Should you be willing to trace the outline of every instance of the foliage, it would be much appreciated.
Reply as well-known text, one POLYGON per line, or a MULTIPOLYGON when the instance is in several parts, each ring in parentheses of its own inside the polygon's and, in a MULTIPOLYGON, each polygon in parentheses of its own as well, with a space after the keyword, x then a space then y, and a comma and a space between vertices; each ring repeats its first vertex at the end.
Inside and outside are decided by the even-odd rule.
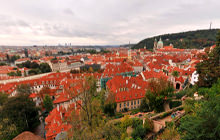
POLYGON ((138 127, 138 126, 143 124, 143 121, 141 119, 137 118, 133 118, 132 121, 132 128, 134 128, 138 127))
POLYGON ((39 67, 40 71, 43 73, 51 72, 52 70, 49 65, 48 63, 41 63, 39 67))
POLYGON ((216 39, 215 37, 218 31, 217 29, 214 29, 210 30, 203 30, 184 32, 180 33, 168 34, 157 36, 145 39, 141 41, 133 47, 131 48, 135 49, 144 48, 145 45, 147 48, 148 49, 153 49, 154 43, 155 38, 159 39, 161 37, 165 46, 170 45, 171 43, 173 44, 175 48, 181 48, 185 49, 187 48, 191 49, 193 48, 202 49, 202 48, 211 46, 215 44, 216 39))
POLYGON ((11 139, 17 135, 18 134, 24 131, 30 131, 34 128, 39 124, 38 114, 38 110, 35 106, 35 103, 27 96, 29 95, 18 95, 20 96, 11 97, 5 102, 0 110, 0 133, 2 133, 0 136, 1 139, 6 140, 11 139))
POLYGON ((180 99, 187 94, 187 90, 182 90, 177 93, 175 95, 177 99, 180 99))
POLYGON ((124 116, 121 120, 120 128, 121 127, 123 131, 124 133, 128 127, 132 125, 133 122, 132 119, 131 120, 127 114, 126 116, 124 116))
POLYGON ((29 75, 33 75, 38 74, 50 72, 52 71, 48 63, 42 63, 39 65, 38 63, 29 61, 27 61, 21 64, 18 64, 19 69, 20 68, 24 68, 25 67, 31 69, 28 73, 29 75))
POLYGON ((179 72, 177 71, 173 71, 172 74, 172 76, 177 77, 179 77, 179 72))
POLYGON ((3 140, 10 140, 12 139, 18 134, 16 125, 10 120, 7 118, 1 118, 0 123, 0 139, 3 140))
POLYGON ((43 102, 43 104, 47 112, 48 112, 52 111, 53 107, 53 102, 49 95, 45 95, 43 102))
POLYGON ((6 93, 0 92, 0 107, 7 101, 8 97, 8 95, 6 93))
POLYGON ((115 112, 117 105, 116 103, 107 103, 109 104, 105 104, 104 107, 104 113, 109 115, 110 116, 114 116, 115 114, 115 112))
POLYGON ((5 66, 7 64, 4 62, 0 62, 0 66, 5 66))
POLYGON ((146 131, 146 132, 150 132, 153 131, 154 127, 153 121, 146 117, 145 119, 144 128, 146 131))
POLYGON ((103 112, 109 116, 114 116, 116 112, 116 109, 117 105, 115 101, 115 94, 111 92, 109 93, 107 98, 105 100, 105 92, 103 89, 100 93, 101 97, 102 95, 101 100, 103 108, 103 112))
POLYGON ((174 124, 173 126, 166 128, 164 132, 157 138, 160 140, 180 140, 180 135, 177 130, 174 124))
POLYGON ((182 139, 185 140, 199 140, 203 139, 208 140, 215 140, 220 139, 220 121, 219 123, 220 117, 220 99, 218 95, 217 97, 211 100, 202 102, 197 109, 196 109, 194 114, 185 116, 185 117, 181 119, 181 123, 179 129, 183 137, 182 139))
POLYGON ((171 101, 169 105, 171 107, 169 108, 174 108, 179 106, 183 104, 182 103, 181 101, 171 101))
POLYGON ((96 90, 96 79, 93 78, 95 77, 87 77, 85 81, 82 81, 82 89, 80 95, 82 96, 78 96, 78 98, 81 102, 76 101, 76 105, 80 107, 81 108, 80 113, 79 115, 75 114, 77 115, 72 116, 72 123, 74 127, 72 129, 73 133, 74 132, 72 137, 75 139, 98 139, 103 136, 102 135, 100 132, 104 126, 105 124, 105 120, 103 119, 102 112, 101 103, 100 99, 96 98, 98 97, 98 94, 96 90))
POLYGON ((14 62, 18 59, 20 59, 20 56, 18 55, 13 55, 10 59, 9 57, 9 62, 15 63, 14 62))
POLYGON ((26 94, 27 95, 31 94, 32 90, 31 92, 31 87, 29 85, 25 84, 20 84, 19 86, 18 84, 16 91, 17 89, 17 94, 20 95, 26 94))
POLYGON ((145 137, 146 133, 146 129, 141 125, 140 125, 136 128, 135 128, 131 135, 134 139, 140 138, 143 139, 145 137))
POLYGON ((40 69, 36 68, 38 69, 32 69, 28 71, 28 74, 31 75, 41 74, 41 73, 40 69))
POLYGON ((122 140, 125 140, 128 136, 127 132, 125 132, 123 133, 122 134, 120 139, 122 140))
MULTIPOLYGON (((215 84, 220 76, 220 46, 218 42, 215 48, 210 52, 209 51, 208 56, 204 56, 203 61, 197 64, 196 66, 197 72, 199 75, 199 79, 198 83, 197 83, 199 87, 211 87, 214 82, 215 84)), ((220 32, 219 30, 217 37, 217 41, 219 41, 220 39, 220 32)))
POLYGON ((140 109, 135 109, 131 110, 130 116, 131 115, 132 115, 136 114, 140 112, 140 109))
POLYGON ((16 70, 18 71, 14 72, 11 72, 7 74, 10 76, 22 76, 21 71, 16 70))
POLYGON ((125 116, 121 113, 119 112, 118 112, 115 114, 115 119, 121 118, 125 116))
POLYGON ((149 105, 145 102, 147 101, 143 100, 141 101, 140 110, 142 112, 148 112, 149 110, 149 105))
POLYGON ((151 80, 149 83, 149 89, 152 89, 147 91, 145 96, 145 100, 148 105, 150 110, 155 110, 157 112, 162 112, 164 110, 163 106, 168 97, 171 97, 173 95, 174 89, 171 83, 163 79, 159 79, 157 80, 151 80))
POLYGON ((86 65, 80 67, 80 71, 83 72, 90 72, 90 73, 99 71, 101 69, 101 65, 99 64, 94 64, 90 65, 86 64, 86 65))
POLYGON ((121 132, 120 128, 117 127, 111 123, 106 123, 104 127, 103 127, 101 132, 103 136, 106 140, 113 140, 120 139, 121 136, 121 132))

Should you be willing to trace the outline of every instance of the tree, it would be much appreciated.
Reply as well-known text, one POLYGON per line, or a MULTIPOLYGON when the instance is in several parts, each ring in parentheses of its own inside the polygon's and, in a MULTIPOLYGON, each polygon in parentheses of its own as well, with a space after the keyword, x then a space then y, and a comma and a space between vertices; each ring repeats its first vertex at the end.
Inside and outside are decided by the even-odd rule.
POLYGON ((53 107, 53 102, 49 95, 45 95, 43 102, 43 104, 47 112, 48 112, 52 111, 53 107))
POLYGON ((25 57, 28 57, 29 56, 28 51, 28 49, 26 47, 24 50, 25 57))
POLYGON ((165 104, 169 104, 169 98, 167 97, 171 97, 173 95, 174 89, 171 83, 167 81, 164 79, 159 79, 157 80, 151 80, 149 83, 149 89, 151 89, 147 91, 145 96, 145 100, 144 100, 148 105, 150 110, 155 110, 153 111, 159 112, 163 111, 165 108, 164 109, 165 104))
POLYGON ((142 125, 140 125, 136 128, 135 128, 131 135, 134 139, 138 139, 139 138, 143 139, 144 138, 146 134, 146 130, 144 129, 142 125))
POLYGON ((220 76, 220 42, 219 44, 220 38, 220 30, 217 35, 216 42, 216 46, 212 51, 208 53, 208 56, 203 58, 203 61, 197 64, 196 66, 197 72, 199 75, 199 79, 198 83, 197 83, 199 87, 211 87, 214 82, 215 84, 220 76))
POLYGON ((180 122, 179 130, 183 140, 216 140, 220 139, 220 108, 220 87, 220 80, 210 88, 208 92, 209 92, 209 97, 205 100, 198 102, 192 103, 191 106, 191 113, 182 118, 180 122))
POLYGON ((101 138, 101 134, 99 132, 103 127, 105 123, 103 120, 102 116, 101 101, 97 98, 98 94, 96 90, 96 81, 97 80, 92 77, 87 77, 86 79, 81 81, 81 92, 79 93, 74 93, 72 94, 77 106, 81 107, 80 108, 80 114, 78 115, 73 115, 72 120, 73 126, 72 131, 74 132, 73 134, 73 138, 76 139, 97 139, 101 138))
MULTIPOLYGON (((103 98, 102 102, 103 100, 104 109, 103 109, 105 114, 108 114, 110 116, 114 116, 115 114, 117 105, 115 101, 115 94, 111 92, 108 94, 108 96, 105 101, 103 98)), ((103 96, 105 96, 104 94, 103 96)))
POLYGON ((34 129, 39 123, 38 109, 35 107, 35 103, 30 99, 28 95, 18 95, 20 96, 16 96, 8 98, 7 102, 5 102, 0 110, 0 133, 2 133, 5 135, 0 135, 0 138, 3 139, 7 140, 12 138, 18 134, 24 131, 30 131, 34 129))
POLYGON ((88 70, 90 73, 94 72, 93 68, 91 67, 90 66, 88 70))
POLYGON ((180 135, 175 127, 175 125, 174 125, 170 127, 167 127, 164 132, 160 135, 158 139, 161 140, 180 140, 180 135))
POLYGON ((140 107, 140 111, 143 112, 148 112, 149 111, 149 107, 145 100, 142 100, 140 107))
POLYGON ((31 88, 29 85, 25 84, 20 84, 19 86, 18 84, 16 91, 17 89, 17 94, 19 95, 23 95, 24 94, 28 95, 32 93, 31 88))
POLYGON ((8 97, 8 95, 2 92, 0 92, 0 107, 7 101, 8 97))
POLYGON ((40 99, 43 101, 44 100, 44 96, 49 94, 50 92, 50 88, 48 87, 43 87, 38 94, 39 94, 40 99))
POLYGON ((172 76, 177 77, 179 77, 179 72, 177 71, 173 71, 172 74, 172 76))
POLYGON ((52 72, 50 71, 52 71, 48 63, 41 63, 40 65, 40 69, 42 73, 52 72))
POLYGON ((154 127, 153 121, 146 117, 145 120, 144 125, 144 129, 145 127, 146 132, 150 132, 153 131, 154 127))

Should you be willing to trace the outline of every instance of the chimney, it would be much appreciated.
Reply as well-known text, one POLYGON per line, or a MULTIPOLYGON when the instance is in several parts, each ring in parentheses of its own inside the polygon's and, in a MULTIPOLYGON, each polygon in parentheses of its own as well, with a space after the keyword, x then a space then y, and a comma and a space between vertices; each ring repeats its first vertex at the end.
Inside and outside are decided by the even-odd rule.
POLYGON ((126 84, 128 84, 128 80, 126 80, 126 84))

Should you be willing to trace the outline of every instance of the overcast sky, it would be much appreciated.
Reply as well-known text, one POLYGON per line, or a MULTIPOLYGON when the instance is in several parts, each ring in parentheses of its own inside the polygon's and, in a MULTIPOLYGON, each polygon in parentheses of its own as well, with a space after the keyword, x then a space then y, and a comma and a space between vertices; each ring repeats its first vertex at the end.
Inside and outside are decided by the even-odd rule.
POLYGON ((77 45, 91 45, 124 44, 129 42, 136 43, 145 38, 160 34, 178 32, 201 29, 207 29, 212 21, 212 28, 220 28, 220 0, 0 0, 0 45, 42 45, 46 44, 51 45, 70 43, 77 45))

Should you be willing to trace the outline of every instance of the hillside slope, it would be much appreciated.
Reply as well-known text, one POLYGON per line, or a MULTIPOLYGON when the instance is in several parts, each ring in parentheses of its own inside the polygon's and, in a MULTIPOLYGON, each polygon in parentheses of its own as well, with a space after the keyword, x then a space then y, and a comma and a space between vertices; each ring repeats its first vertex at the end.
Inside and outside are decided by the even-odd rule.
POLYGON ((135 45, 134 44, 133 49, 145 48, 143 47, 146 46, 146 48, 151 50, 153 47, 154 41, 156 37, 157 41, 161 38, 160 37, 162 38, 164 45, 165 46, 166 46, 172 43, 173 44, 175 48, 184 48, 184 49, 188 48, 192 49, 193 48, 201 49, 205 47, 211 46, 211 45, 215 44, 216 36, 218 29, 214 29, 210 30, 201 30, 184 32, 178 33, 168 34, 156 36, 150 38, 146 38, 135 45))

